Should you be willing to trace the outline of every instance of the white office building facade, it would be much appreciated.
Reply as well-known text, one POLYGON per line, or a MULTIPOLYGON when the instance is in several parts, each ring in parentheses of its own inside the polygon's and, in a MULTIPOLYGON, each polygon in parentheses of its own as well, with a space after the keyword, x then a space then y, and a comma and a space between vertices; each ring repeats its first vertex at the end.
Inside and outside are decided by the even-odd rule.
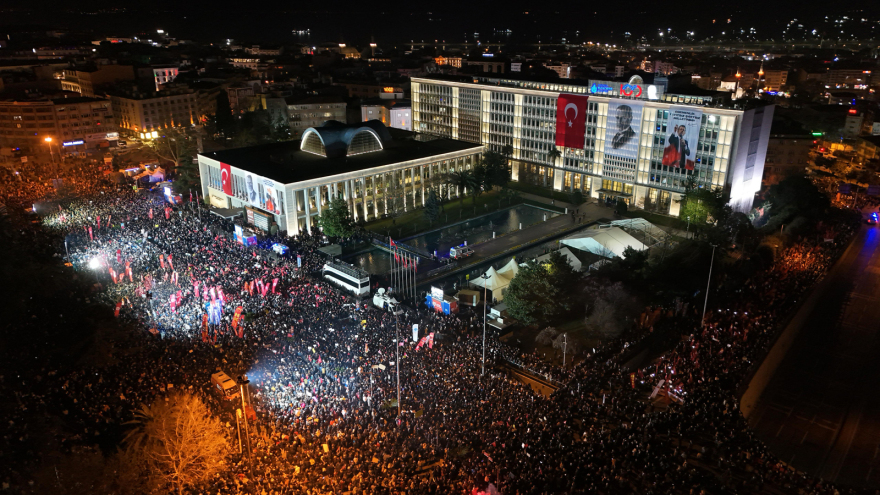
POLYGON ((475 77, 459 80, 440 78, 413 78, 411 83, 413 131, 477 143, 498 152, 507 144, 513 147, 512 180, 525 181, 562 191, 580 190, 588 197, 623 201, 632 206, 677 216, 686 183, 692 177, 699 187, 729 187, 731 207, 740 212, 751 209, 755 194, 760 190, 774 107, 770 105, 744 109, 711 105, 711 98, 664 94, 663 87, 644 84, 640 81, 621 82, 591 81, 587 84, 544 83, 496 78, 475 77), (556 147, 557 100, 561 94, 588 96, 583 149, 556 147), (697 116, 699 131, 693 126, 692 157, 687 167, 664 165, 664 148, 676 122, 671 121, 670 112, 697 116), (633 138, 625 148, 613 149, 606 131, 615 121, 609 118, 609 109, 616 111, 622 104, 631 107, 633 138))

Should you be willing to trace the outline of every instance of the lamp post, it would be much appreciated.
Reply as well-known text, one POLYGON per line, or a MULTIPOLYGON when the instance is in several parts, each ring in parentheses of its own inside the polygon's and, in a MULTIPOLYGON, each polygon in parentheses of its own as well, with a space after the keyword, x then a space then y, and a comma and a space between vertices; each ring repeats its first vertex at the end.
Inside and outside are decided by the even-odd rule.
POLYGON ((240 391, 243 415, 243 420, 245 427, 245 433, 246 441, 248 448, 248 458, 250 464, 251 454, 251 448, 247 415, 247 405, 245 399, 245 387, 249 382, 246 375, 241 375, 239 378, 240 391))
POLYGON ((567 340, 567 333, 563 333, 563 369, 565 369, 566 363, 567 340))
POLYGON ((711 278, 712 270, 714 262, 714 253, 717 246, 713 244, 712 247, 712 257, 710 263, 710 268, 708 277, 707 282, 707 288, 704 301, 704 306, 702 314, 701 322, 701 326, 705 326, 705 317, 708 299, 710 283, 711 283, 711 278))
POLYGON ((44 139, 50 151, 50 155, 52 163, 55 164, 54 153, 52 147, 53 138, 48 136, 44 138, 44 139))
POLYGON ((396 357, 395 364, 396 368, 397 386, 398 417, 400 417, 401 413, 400 385, 399 366, 400 355, 399 352, 400 345, 399 336, 399 315, 401 310, 396 307, 394 312, 395 316, 395 337, 396 357))
POLYGON ((487 307, 488 303, 487 296, 487 282, 489 277, 485 272, 480 276, 484 281, 484 298, 483 302, 484 310, 483 339, 482 346, 482 357, 481 374, 481 378, 485 373, 485 352, 486 334, 487 312, 487 307))

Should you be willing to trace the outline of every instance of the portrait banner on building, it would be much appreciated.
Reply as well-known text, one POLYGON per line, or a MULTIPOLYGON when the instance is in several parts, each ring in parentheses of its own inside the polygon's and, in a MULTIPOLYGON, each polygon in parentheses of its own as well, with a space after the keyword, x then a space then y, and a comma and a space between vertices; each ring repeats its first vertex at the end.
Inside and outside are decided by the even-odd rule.
POLYGON ((671 107, 669 111, 669 118, 667 122, 666 143, 661 164, 666 166, 682 168, 693 171, 702 115, 702 110, 684 107, 671 107))
POLYGON ((225 163, 221 162, 220 166, 221 172, 221 179, 222 189, 225 194, 230 196, 233 194, 232 185, 232 177, 230 165, 225 163))
POLYGON ((555 145, 569 148, 584 149, 587 106, 588 96, 584 95, 566 94, 560 94, 557 101, 556 128, 555 145))
POLYGON ((262 210, 270 212, 274 214, 281 214, 280 202, 277 196, 282 192, 276 186, 272 180, 260 177, 250 173, 245 173, 245 192, 248 202, 253 206, 262 210))
POLYGON ((638 158, 640 127, 643 105, 636 101, 620 101, 612 100, 609 104, 605 140, 605 155, 622 158, 634 161, 638 158))

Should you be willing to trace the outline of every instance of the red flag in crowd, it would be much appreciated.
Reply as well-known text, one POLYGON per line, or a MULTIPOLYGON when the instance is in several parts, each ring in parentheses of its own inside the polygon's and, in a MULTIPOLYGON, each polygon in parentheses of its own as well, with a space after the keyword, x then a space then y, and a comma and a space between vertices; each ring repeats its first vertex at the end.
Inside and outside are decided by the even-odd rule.
POLYGON ((168 256, 168 260, 169 266, 172 271, 174 270, 172 260, 172 256, 170 253, 168 256))
POLYGON ((114 315, 117 319, 119 317, 121 306, 123 305, 123 301, 121 301, 117 303, 115 307, 114 315))
POLYGON ((165 269, 164 254, 160 254, 160 261, 161 267, 163 270, 165 269))
POLYGON ((153 210, 151 207, 149 210, 149 219, 152 220, 153 218, 153 210))
POLYGON ((235 309, 235 310, 232 321, 232 327, 237 330, 239 321, 240 320, 243 309, 243 307, 239 306, 235 309))
POLYGON ((275 294, 276 292, 276 287, 279 280, 278 278, 274 278, 273 280, 272 289, 272 293, 275 294))
POLYGON ((91 242, 92 241, 94 240, 93 237, 92 227, 90 226, 89 225, 88 230, 91 242))
POLYGON ((121 249, 117 249, 116 253, 117 263, 122 263, 121 256, 121 249))
POLYGON ((100 229, 100 216, 96 216, 96 224, 98 229, 100 229))

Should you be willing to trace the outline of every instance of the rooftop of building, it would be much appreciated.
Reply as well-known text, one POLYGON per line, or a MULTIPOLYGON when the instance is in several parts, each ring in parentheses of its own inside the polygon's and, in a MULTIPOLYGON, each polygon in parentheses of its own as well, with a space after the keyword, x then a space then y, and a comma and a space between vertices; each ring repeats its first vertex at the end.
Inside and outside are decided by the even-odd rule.
POLYGON ((301 141, 290 141, 250 147, 204 153, 200 155, 284 184, 300 182, 388 165, 423 159, 450 153, 472 150, 476 153, 482 151, 482 145, 445 138, 432 138, 408 131, 385 127, 378 120, 350 125, 330 122, 321 127, 313 128, 321 137, 330 156, 323 156, 300 149, 301 141), (368 130, 379 136, 382 142, 382 149, 350 156, 333 152, 362 130, 368 130))
MULTIPOLYGON (((605 93, 596 93, 592 91, 593 82, 598 84, 609 82, 607 78, 602 80, 562 79, 513 73, 499 74, 466 75, 432 74, 419 77, 423 79, 504 87, 510 87, 552 92, 563 92, 578 91, 573 88, 584 88, 584 92, 598 96, 616 98, 620 97, 605 93)), ((772 103, 754 99, 746 99, 732 100, 722 92, 704 90, 693 85, 667 90, 658 101, 679 104, 687 104, 706 107, 742 109, 768 105, 772 103), (692 97, 689 102, 687 97, 692 97)), ((639 84, 652 85, 649 81, 642 82, 636 81, 629 84, 639 84)), ((615 86, 626 81, 614 81, 615 86)))
POLYGON ((862 135, 864 136, 859 136, 860 139, 872 144, 877 147, 880 147, 880 135, 862 135))
POLYGON ((285 102, 289 105, 325 104, 334 103, 344 103, 344 98, 337 96, 329 96, 313 95, 311 96, 291 96, 285 98, 285 102))
POLYGON ((788 137, 812 137, 810 132, 805 129, 801 124, 793 120, 785 118, 774 118, 771 128, 771 138, 788 137))

